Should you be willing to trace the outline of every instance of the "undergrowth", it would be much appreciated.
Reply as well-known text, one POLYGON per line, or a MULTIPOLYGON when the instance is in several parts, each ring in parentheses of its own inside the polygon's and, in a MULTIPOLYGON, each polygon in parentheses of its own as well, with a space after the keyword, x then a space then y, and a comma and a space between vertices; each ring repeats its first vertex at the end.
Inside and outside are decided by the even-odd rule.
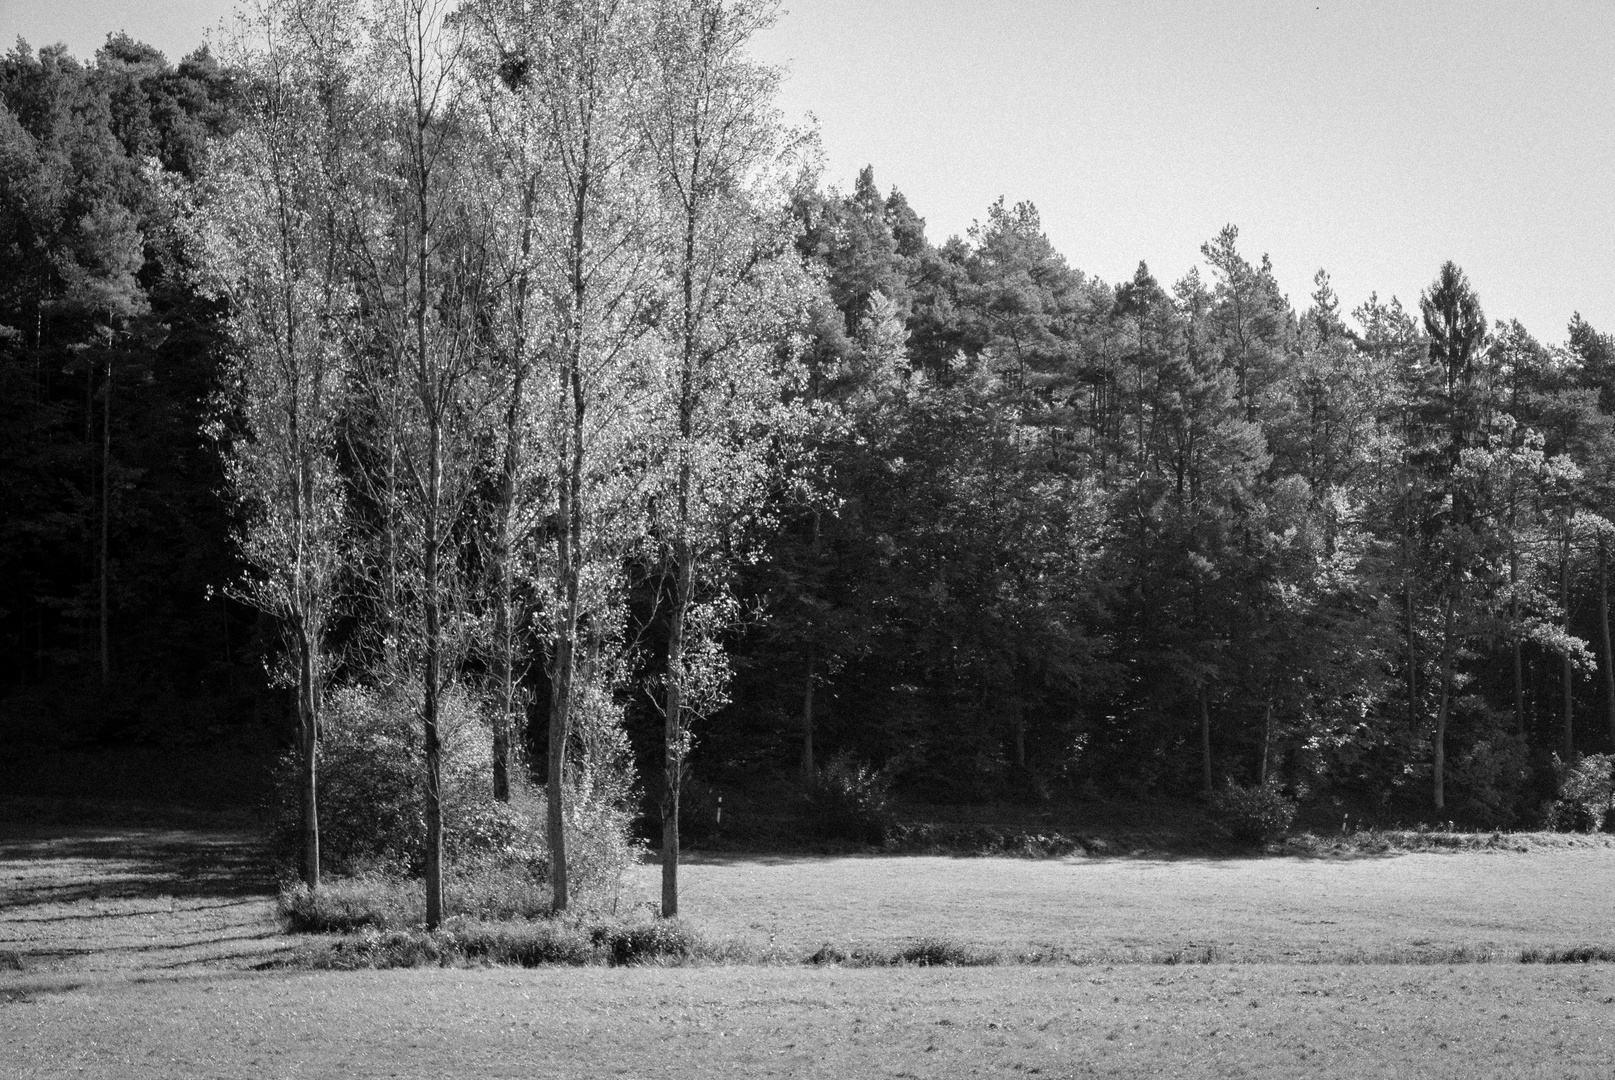
MULTIPOLYGON (((278 913, 287 931, 303 933, 351 933, 363 929, 402 930, 425 922, 424 889, 418 880, 380 872, 369 872, 350 877, 327 877, 315 891, 300 883, 284 886, 279 894, 278 913)), ((490 921, 533 917, 549 911, 549 895, 546 885, 532 876, 498 864, 486 863, 452 867, 445 876, 444 899, 448 909, 477 919, 490 921)))
POLYGON ((1542 832, 1472 832, 1417 829, 1360 830, 1337 835, 1304 833, 1287 837, 1276 850, 1286 854, 1309 855, 1334 855, 1453 851, 1499 851, 1524 852, 1573 848, 1615 848, 1615 835, 1542 832))
MULTIPOLYGON (((711 939, 683 922, 592 923, 543 919, 502 923, 482 923, 456 918, 440 931, 366 929, 358 933, 312 943, 272 966, 322 970, 459 967, 794 965, 858 968, 933 967, 1149 965, 1205 965, 1247 962, 1212 945, 1162 950, 1136 949, 1082 952, 1049 946, 1018 951, 978 946, 940 938, 927 938, 886 947, 844 946, 826 942, 807 952, 735 939, 711 939)), ((1499 950, 1458 945, 1324 954, 1281 958, 1286 963, 1339 965, 1580 964, 1615 962, 1615 946, 1531 947, 1519 950, 1499 950)))

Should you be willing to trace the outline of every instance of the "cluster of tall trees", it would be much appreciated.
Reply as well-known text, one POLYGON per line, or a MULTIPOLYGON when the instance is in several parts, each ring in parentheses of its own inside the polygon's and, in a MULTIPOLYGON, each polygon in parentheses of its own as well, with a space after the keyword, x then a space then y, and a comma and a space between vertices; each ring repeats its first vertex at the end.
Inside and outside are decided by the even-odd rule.
POLYGON ((678 800, 690 722, 723 702, 728 673, 719 635, 733 622, 732 567, 752 538, 741 522, 762 512, 790 432, 791 342, 811 292, 793 243, 790 186, 798 177, 795 146, 773 113, 774 74, 745 58, 747 38, 772 16, 769 6, 701 0, 630 3, 344 3, 333 0, 267 0, 229 60, 241 86, 240 131, 216 147, 192 217, 206 267, 229 306, 232 352, 220 425, 232 490, 244 507, 240 546, 251 569, 243 595, 281 626, 299 721, 307 881, 319 881, 317 782, 320 696, 331 675, 329 637, 340 629, 347 643, 343 676, 411 686, 423 730, 428 924, 442 917, 441 698, 449 682, 480 673, 495 687, 494 794, 507 797, 522 668, 540 659, 547 693, 547 813, 553 907, 567 908, 567 764, 580 708, 618 697, 631 585, 649 588, 665 625, 651 699, 664 718, 663 914, 677 912, 678 800))
POLYGON ((198 178, 211 140, 229 133, 232 121, 233 78, 204 50, 171 67, 156 50, 114 34, 90 65, 79 64, 60 45, 35 52, 21 45, 0 59, 0 486, 0 666, 9 746, 51 741, 62 729, 121 741, 179 732, 186 739, 206 738, 219 713, 252 712, 249 671, 241 661, 252 635, 251 620, 226 602, 217 587, 232 573, 228 509, 220 500, 217 458, 198 436, 218 369, 219 307, 190 287, 186 257, 176 240, 170 186, 198 178))
POLYGON ((1347 316, 1323 271, 1303 311, 1281 294, 1268 261, 1246 258, 1231 225, 1202 246, 1204 264, 1165 286, 1141 263, 1131 280, 1111 286, 1070 267, 1046 239, 1033 206, 996 203, 967 236, 934 247, 900 192, 882 195, 867 169, 851 194, 815 194, 798 202, 802 253, 825 268, 828 290, 810 354, 811 392, 840 418, 816 449, 831 480, 829 501, 804 509, 751 583, 776 618, 741 645, 743 680, 733 726, 714 734, 730 757, 762 752, 754 733, 799 740, 803 774, 812 773, 817 735, 899 765, 914 789, 933 798, 1044 797, 1075 780, 1139 793, 1208 790, 1225 779, 1288 784, 1406 813, 1422 806, 1489 823, 1517 822, 1552 791, 1551 756, 1609 747, 1615 735, 1607 598, 1613 344, 1577 316, 1563 346, 1543 347, 1516 322, 1490 323, 1461 269, 1445 264, 1412 311, 1372 296, 1347 316), (794 690, 776 678, 795 654, 794 690))
POLYGON ((317 882, 320 708, 337 682, 385 684, 417 715, 428 813, 428 919, 442 916, 438 712, 447 687, 474 683, 492 718, 492 791, 502 799, 529 762, 545 784, 555 906, 566 906, 566 765, 591 726, 626 724, 661 827, 665 914, 676 913, 681 779, 775 772, 811 782, 828 752, 887 764, 910 795, 938 802, 1087 793, 1194 794, 1230 778, 1496 824, 1526 820, 1551 789, 1554 759, 1615 746, 1608 584, 1615 477, 1615 343, 1576 316, 1562 344, 1542 345, 1516 322, 1490 322, 1461 269, 1441 266, 1413 310, 1373 297, 1346 312, 1323 272, 1299 309, 1229 226, 1202 246, 1203 264, 1167 285, 1142 264, 1130 281, 1109 284, 1068 265, 1028 204, 995 203, 968 235, 933 244, 914 208, 865 169, 850 193, 818 188, 809 143, 774 112, 775 75, 745 53, 775 8, 746 0, 262 0, 217 58, 203 49, 177 65, 120 35, 83 66, 59 48, 16 49, 0 63, 0 499, 0 700, 9 728, 44 742, 66 715, 103 740, 201 736, 220 715, 292 713, 302 769, 307 877, 317 882))

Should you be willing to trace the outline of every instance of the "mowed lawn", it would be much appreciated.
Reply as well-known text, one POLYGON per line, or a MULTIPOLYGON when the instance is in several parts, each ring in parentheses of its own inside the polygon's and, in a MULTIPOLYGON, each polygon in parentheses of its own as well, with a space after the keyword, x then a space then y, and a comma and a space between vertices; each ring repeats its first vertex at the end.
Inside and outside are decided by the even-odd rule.
POLYGON ((697 968, 414 970, 351 973, 249 974, 94 985, 0 1005, 0 1074, 20 1078, 71 1076, 147 1080, 176 1077, 468 1077, 747 1077, 1163 1076, 1264 1078, 1357 1077, 1608 1079, 1615 1064, 1615 967, 1470 964, 1462 966, 1271 965, 846 969, 767 966, 697 968))
MULTIPOLYGON (((850 950, 938 938, 1007 954, 1051 951, 1085 961, 954 968, 816 966, 788 963, 611 968, 449 969, 337 972, 226 970, 270 961, 288 951, 242 836, 137 831, 11 838, 0 854, 0 1077, 199 1077, 836 1077, 1065 1076, 1559 1078, 1606 1080, 1615 1074, 1615 965, 1521 965, 1519 950, 1615 945, 1615 848, 1415 854, 1344 858, 1112 859, 696 857, 683 869, 684 917, 708 937, 775 943, 774 958, 800 957, 826 941, 850 950), (1372 963, 1462 957, 1488 963, 1372 963), (1149 962, 1209 957, 1218 962, 1180 965, 1149 962)), ((656 867, 636 868, 627 900, 656 896, 656 867)))
MULTIPOLYGON (((1615 848, 1420 854, 1338 858, 1140 859, 1027 860, 1003 858, 887 857, 694 859, 681 870, 681 915, 704 932, 809 949, 825 941, 841 947, 892 945, 927 936, 1008 951, 1051 949, 1092 959, 1157 959, 1209 949, 1217 960, 1237 961, 1397 960, 1444 957, 1456 949, 1516 960, 1521 949, 1615 944, 1615 848)), ((657 897, 657 869, 640 867, 632 884, 643 896, 657 897)))

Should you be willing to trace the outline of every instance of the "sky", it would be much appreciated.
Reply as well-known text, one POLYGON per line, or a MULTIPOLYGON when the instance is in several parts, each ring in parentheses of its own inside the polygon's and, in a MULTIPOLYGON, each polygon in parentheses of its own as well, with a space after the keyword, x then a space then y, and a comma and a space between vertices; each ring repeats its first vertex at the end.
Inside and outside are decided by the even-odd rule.
MULTIPOLYGON (((873 164, 878 184, 902 190, 936 242, 966 231, 997 197, 1036 203, 1047 235, 1073 266, 1113 283, 1130 277, 1141 259, 1165 283, 1201 262, 1199 245, 1232 222, 1248 259, 1267 254, 1293 303, 1305 307, 1317 269, 1327 269, 1348 311, 1374 292, 1412 306, 1447 258, 1464 267, 1490 318, 1517 318, 1543 342, 1561 342, 1573 311, 1615 333, 1615 4, 1605 0, 1350 2, 1339 0, 787 0, 784 15, 754 43, 758 57, 788 67, 780 106, 790 121, 817 118, 827 182, 849 190, 860 167, 873 164)), ((232 0, 0 0, 0 40, 62 41, 84 57, 119 27, 179 59, 234 7, 232 0)))

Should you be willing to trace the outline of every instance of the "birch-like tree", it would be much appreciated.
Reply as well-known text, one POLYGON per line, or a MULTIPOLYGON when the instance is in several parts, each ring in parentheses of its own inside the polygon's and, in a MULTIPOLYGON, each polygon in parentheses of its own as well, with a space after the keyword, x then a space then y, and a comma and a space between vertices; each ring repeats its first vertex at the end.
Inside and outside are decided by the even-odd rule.
POLYGON ((539 466, 544 454, 533 412, 534 382, 551 327, 541 292, 541 268, 536 260, 544 232, 556 225, 539 217, 541 188, 551 177, 540 111, 532 96, 523 92, 527 71, 518 57, 525 56, 520 9, 485 3, 467 8, 470 31, 467 91, 479 105, 477 120, 483 158, 474 189, 478 212, 489 221, 486 266, 489 277, 484 318, 489 359, 498 390, 493 493, 483 531, 486 588, 491 624, 485 646, 495 701, 491 782, 495 799, 509 801, 511 758, 523 732, 519 666, 527 660, 523 629, 530 620, 533 560, 520 557, 538 532, 551 490, 539 466))
POLYGON ((497 71, 503 85, 531 114, 528 185, 523 197, 535 222, 524 256, 533 317, 544 323, 529 402, 536 471, 549 501, 546 531, 532 540, 547 550, 532 550, 541 610, 538 622, 550 685, 546 819, 553 910, 564 911, 569 903, 565 829, 568 757, 575 711, 585 694, 583 668, 606 670, 611 664, 583 664, 586 642, 615 640, 611 622, 621 620, 621 561, 641 531, 635 512, 645 453, 643 418, 647 339, 662 303, 654 250, 655 199, 649 183, 640 121, 643 59, 636 53, 641 6, 616 0, 486 0, 468 9, 480 35, 497 47, 497 71))
POLYGON ((395 495, 411 550, 401 558, 408 595, 399 601, 411 610, 409 662, 420 698, 424 755, 426 924, 435 929, 443 917, 443 827, 439 714, 444 687, 454 677, 464 592, 456 587, 456 536, 472 492, 476 447, 489 398, 480 368, 484 355, 479 325, 487 276, 483 262, 489 222, 469 209, 462 191, 473 156, 460 80, 465 34, 449 0, 375 0, 363 19, 362 67, 369 97, 367 153, 369 165, 353 214, 352 241, 366 318, 362 383, 370 403, 374 425, 396 465, 400 487, 395 495))
POLYGON ((337 194, 344 166, 340 12, 332 4, 291 0, 266 0, 245 17, 231 55, 246 88, 240 131, 216 149, 207 195, 198 219, 209 271, 229 301, 234 353, 227 367, 220 433, 232 429, 226 444, 226 470, 231 490, 244 507, 239 549, 250 569, 240 588, 241 598, 277 620, 285 643, 298 716, 304 880, 316 888, 320 875, 317 781, 320 699, 325 677, 325 644, 341 557, 343 494, 336 467, 336 436, 347 371, 341 324, 354 315, 337 194))
POLYGON ((659 703, 665 723, 661 913, 673 918, 678 908, 679 792, 691 721, 727 703, 728 667, 720 637, 735 626, 738 607, 727 586, 736 560, 746 557, 748 528, 762 516, 787 411, 781 407, 786 369, 780 357, 807 299, 806 282, 794 253, 788 187, 802 142, 786 132, 774 105, 779 73, 748 58, 750 37, 771 23, 778 5, 768 0, 658 0, 646 25, 643 49, 649 65, 641 130, 652 154, 660 210, 659 251, 671 294, 663 322, 664 360, 658 371, 655 420, 658 455, 651 529, 669 621, 666 669, 659 703))

